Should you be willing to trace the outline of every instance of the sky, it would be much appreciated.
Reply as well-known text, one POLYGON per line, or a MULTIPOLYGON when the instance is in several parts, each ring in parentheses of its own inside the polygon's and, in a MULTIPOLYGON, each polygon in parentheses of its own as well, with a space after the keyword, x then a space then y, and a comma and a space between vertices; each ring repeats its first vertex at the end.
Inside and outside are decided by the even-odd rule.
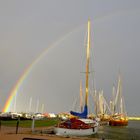
MULTIPOLYGON (((140 64, 139 62, 140 58, 140 27, 140 1, 138 0, 97 0, 32 0, 26 0, 22 1, 14 0, 1 0, 0 3, 0 110, 2 111, 7 100, 21 77, 27 72, 20 82, 16 95, 11 104, 10 111, 16 110, 17 111, 41 111, 42 107, 45 112, 67 112, 75 108, 75 100, 78 99, 79 93, 79 86, 81 77, 81 71, 84 71, 83 61, 87 24, 89 18, 91 21, 91 32, 92 30, 91 44, 93 57, 92 61, 94 74, 92 75, 93 83, 90 83, 98 90, 103 89, 105 98, 109 102, 112 96, 112 88, 114 84, 117 87, 118 74, 121 73, 122 81, 122 91, 125 101, 127 113, 131 115, 140 115, 139 101, 140 97, 139 90, 140 92, 140 76, 139 78, 140 64)), ((95 109, 93 104, 91 108, 95 109)))

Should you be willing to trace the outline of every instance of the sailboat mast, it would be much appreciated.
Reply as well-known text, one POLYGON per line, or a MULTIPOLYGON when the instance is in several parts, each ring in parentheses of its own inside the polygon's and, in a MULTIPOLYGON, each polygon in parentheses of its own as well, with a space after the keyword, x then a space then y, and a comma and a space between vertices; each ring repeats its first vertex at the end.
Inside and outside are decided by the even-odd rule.
POLYGON ((80 105, 81 113, 83 110, 83 96, 82 85, 82 81, 80 81, 80 105))
POLYGON ((88 105, 88 98, 89 88, 88 90, 89 82, 89 65, 90 51, 90 20, 88 20, 88 32, 87 45, 86 59, 86 91, 85 100, 85 104, 88 105))

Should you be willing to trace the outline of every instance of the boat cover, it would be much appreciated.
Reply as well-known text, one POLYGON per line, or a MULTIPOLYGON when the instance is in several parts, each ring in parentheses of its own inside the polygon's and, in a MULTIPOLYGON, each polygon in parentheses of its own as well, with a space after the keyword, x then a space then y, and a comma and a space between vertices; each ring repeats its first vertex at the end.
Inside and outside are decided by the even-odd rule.
POLYGON ((83 118, 87 118, 88 112, 88 108, 86 104, 84 107, 84 111, 80 113, 78 112, 70 111, 71 114, 78 117, 83 118))

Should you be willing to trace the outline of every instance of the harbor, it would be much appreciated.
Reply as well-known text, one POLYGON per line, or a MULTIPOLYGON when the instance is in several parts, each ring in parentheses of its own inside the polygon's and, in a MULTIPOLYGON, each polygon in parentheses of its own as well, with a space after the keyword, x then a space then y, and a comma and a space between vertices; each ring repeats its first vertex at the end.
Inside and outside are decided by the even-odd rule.
POLYGON ((9 140, 10 137, 16 140, 21 140, 24 138, 36 138, 45 140, 47 139, 54 140, 65 139, 63 140, 72 139, 78 139, 85 140, 85 139, 89 140, 93 139, 98 140, 119 140, 125 140, 123 139, 132 140, 136 140, 140 139, 140 133, 139 135, 140 127, 140 121, 135 121, 130 120, 129 123, 127 127, 120 127, 122 126, 115 127, 107 125, 100 126, 97 134, 95 135, 88 136, 84 137, 69 136, 57 136, 52 133, 51 133, 53 126, 35 127, 34 131, 33 133, 31 127, 26 127, 20 126, 17 135, 16 132, 16 124, 15 122, 15 126, 8 126, 2 125, 0 131, 0 139, 5 140, 9 140))
POLYGON ((140 109, 139 105, 140 93, 140 80, 139 76, 140 66, 139 62, 140 58, 140 1, 122 0, 113 1, 109 0, 67 0, 51 0, 41 1, 37 0, 23 1, 14 0, 16 1, 0 1, 0 95, 0 140, 92 140, 140 140, 140 109))

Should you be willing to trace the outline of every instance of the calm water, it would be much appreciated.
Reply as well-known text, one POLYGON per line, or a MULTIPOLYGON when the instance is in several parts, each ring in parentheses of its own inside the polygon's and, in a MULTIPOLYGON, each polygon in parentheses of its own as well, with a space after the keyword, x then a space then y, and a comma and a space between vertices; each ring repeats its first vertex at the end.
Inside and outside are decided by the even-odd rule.
POLYGON ((113 127, 109 126, 100 126, 98 133, 99 134, 97 134, 91 137, 100 138, 102 139, 103 138, 107 140, 107 139, 112 140, 140 140, 140 121, 129 121, 129 122, 128 126, 122 126, 124 127, 116 126, 113 127))

